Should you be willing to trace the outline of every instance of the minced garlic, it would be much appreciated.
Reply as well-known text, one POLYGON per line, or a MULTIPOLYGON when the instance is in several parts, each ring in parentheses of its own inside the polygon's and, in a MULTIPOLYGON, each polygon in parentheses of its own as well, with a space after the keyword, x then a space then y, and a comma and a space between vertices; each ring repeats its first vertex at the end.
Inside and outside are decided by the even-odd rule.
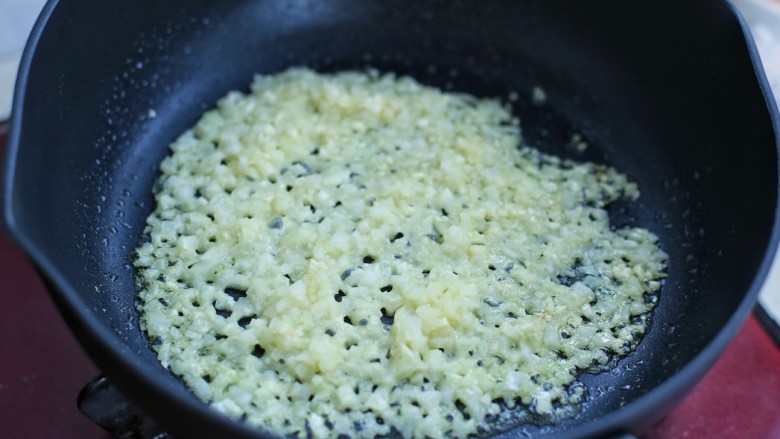
POLYGON ((558 159, 521 145, 518 121, 497 101, 444 92, 411 80, 373 72, 326 75, 294 68, 277 75, 256 77, 249 94, 231 93, 171 146, 172 154, 162 162, 155 210, 148 219, 147 240, 137 250, 141 322, 162 362, 215 409, 283 435, 373 437, 397 432, 406 437, 463 437, 489 427, 489 418, 518 405, 544 415, 571 401, 566 389, 581 371, 631 351, 644 330, 667 259, 653 234, 641 228, 611 229, 604 206, 620 198, 636 199, 638 187, 612 168, 558 159))

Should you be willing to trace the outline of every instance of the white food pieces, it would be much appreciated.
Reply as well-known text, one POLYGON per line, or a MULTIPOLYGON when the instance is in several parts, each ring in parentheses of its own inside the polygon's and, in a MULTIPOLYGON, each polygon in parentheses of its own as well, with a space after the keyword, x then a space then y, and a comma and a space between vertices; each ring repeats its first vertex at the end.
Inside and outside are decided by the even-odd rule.
POLYGON ((519 123, 499 101, 440 91, 406 78, 377 72, 320 74, 302 68, 255 78, 249 94, 232 92, 171 146, 172 154, 162 162, 155 210, 148 219, 147 240, 136 251, 143 328, 162 362, 218 411, 284 435, 372 437, 397 432, 406 437, 464 437, 491 426, 486 419, 521 405, 544 415, 583 397, 566 390, 578 373, 632 351, 646 328, 646 315, 653 308, 667 259, 653 234, 640 228, 611 229, 605 205, 618 199, 636 199, 638 187, 612 168, 563 160, 520 145, 519 123))

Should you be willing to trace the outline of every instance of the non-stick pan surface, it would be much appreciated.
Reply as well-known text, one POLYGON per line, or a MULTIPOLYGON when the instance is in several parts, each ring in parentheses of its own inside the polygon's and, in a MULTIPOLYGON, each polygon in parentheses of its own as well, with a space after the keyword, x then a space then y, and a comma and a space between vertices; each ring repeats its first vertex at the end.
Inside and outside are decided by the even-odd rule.
POLYGON ((52 0, 46 7, 27 47, 19 77, 5 178, 5 219, 10 231, 51 283, 53 297, 92 358, 128 395, 168 427, 185 437, 249 436, 254 433, 212 412, 159 364, 139 328, 130 257, 153 205, 152 186, 168 144, 229 90, 247 88, 253 74, 303 65, 326 71, 372 67, 414 76, 422 82, 484 96, 505 97, 512 91, 527 143, 560 155, 614 165, 640 184, 641 201, 614 207, 610 213, 615 226, 641 224, 660 236, 662 248, 670 255, 668 275, 650 331, 636 352, 607 373, 583 376, 590 398, 577 416, 549 426, 524 425, 505 435, 589 435, 641 430, 661 417, 691 388, 732 337, 750 309, 768 268, 777 239, 778 156, 764 78, 751 64, 752 45, 745 41, 743 26, 725 1, 698 2, 529 0, 525 1, 232 1, 124 1, 52 0), (567 147, 573 134, 580 134, 592 146, 582 155, 567 147), (541 86, 549 97, 543 105, 531 103, 532 87, 541 86))

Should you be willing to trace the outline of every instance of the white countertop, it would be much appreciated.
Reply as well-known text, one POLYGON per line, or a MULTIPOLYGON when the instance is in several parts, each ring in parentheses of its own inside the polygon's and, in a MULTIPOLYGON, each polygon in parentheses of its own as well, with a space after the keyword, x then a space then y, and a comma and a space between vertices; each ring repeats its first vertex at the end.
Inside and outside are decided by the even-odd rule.
POLYGON ((46 0, 0 0, 0 121, 6 120, 10 114, 13 86, 20 57, 27 38, 38 15, 46 0))

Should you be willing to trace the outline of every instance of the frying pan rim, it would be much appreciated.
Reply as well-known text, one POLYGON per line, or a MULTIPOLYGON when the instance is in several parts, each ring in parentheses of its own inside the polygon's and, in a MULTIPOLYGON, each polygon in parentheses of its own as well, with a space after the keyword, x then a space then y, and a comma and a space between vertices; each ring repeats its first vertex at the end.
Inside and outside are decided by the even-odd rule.
MULTIPOLYGON (((75 289, 45 253, 26 236, 15 217, 13 202, 13 185, 22 129, 22 117, 28 77, 34 56, 45 28, 60 0, 48 0, 34 26, 25 47, 17 76, 2 180, 3 188, 1 192, 4 224, 11 239, 21 248, 54 286, 49 291, 64 313, 91 332, 81 336, 90 338, 110 361, 100 361, 93 357, 96 363, 111 362, 124 365, 130 379, 144 383, 150 389, 193 413, 206 417, 234 431, 257 435, 263 432, 245 426, 211 409, 204 403, 171 391, 163 381, 145 374, 137 355, 116 342, 117 335, 99 322, 96 316, 80 298, 75 289)), ((589 437, 621 431, 625 425, 647 413, 656 411, 682 389, 692 388, 710 367, 731 341, 748 316, 767 277, 776 253, 780 236, 780 183, 778 183, 773 227, 762 261, 742 301, 713 339, 687 364, 665 381, 623 407, 601 416, 594 417, 578 427, 561 432, 561 437, 589 437)), ((758 83, 767 105, 775 135, 776 150, 780 151, 777 135, 780 131, 780 124, 777 105, 772 96, 768 81, 762 67, 756 46, 745 20, 730 0, 721 0, 729 9, 741 28, 758 83)), ((776 174, 780 177, 780 160, 776 174)))

